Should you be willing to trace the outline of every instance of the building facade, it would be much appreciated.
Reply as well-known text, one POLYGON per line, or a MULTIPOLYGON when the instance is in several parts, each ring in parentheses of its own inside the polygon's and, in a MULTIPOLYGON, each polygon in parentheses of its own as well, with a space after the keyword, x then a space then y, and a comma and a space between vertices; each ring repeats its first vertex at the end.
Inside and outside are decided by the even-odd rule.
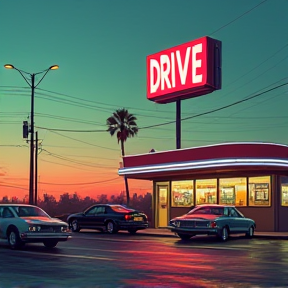
POLYGON ((274 143, 242 142, 238 143, 228 143, 167 151, 147 153, 147 154, 125 156, 123 160, 124 166, 118 170, 119 175, 132 179, 153 180, 153 213, 152 226, 156 228, 166 227, 171 218, 185 214, 195 205, 208 203, 219 204, 229 204, 234 205, 246 216, 256 221, 257 231, 282 231, 288 231, 288 146, 274 143))

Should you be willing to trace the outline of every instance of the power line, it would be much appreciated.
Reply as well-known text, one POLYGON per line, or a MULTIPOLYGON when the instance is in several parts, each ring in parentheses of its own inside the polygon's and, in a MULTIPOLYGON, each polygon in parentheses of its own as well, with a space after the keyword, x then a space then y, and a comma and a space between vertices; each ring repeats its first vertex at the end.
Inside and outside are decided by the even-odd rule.
POLYGON ((109 182, 121 179, 119 176, 116 178, 115 178, 99 181, 90 182, 82 183, 56 183, 58 184, 54 183, 44 182, 39 182, 40 184, 51 185, 66 185, 64 186, 73 185, 90 185, 94 184, 103 183, 109 182))
MULTIPOLYGON (((269 100, 274 99, 278 97, 283 95, 283 93, 278 93, 280 94, 274 95, 271 97, 267 99, 265 99, 261 101, 258 102, 260 103, 256 103, 253 105, 248 106, 250 107, 245 107, 237 111, 236 111, 229 115, 230 116, 252 108, 256 106, 258 106, 264 103, 264 102, 271 101, 269 100)), ((266 126, 267 128, 267 125, 266 126)))
MULTIPOLYGON (((88 105, 73 101, 69 100, 71 103, 67 102, 68 100, 63 100, 59 98, 49 95, 43 93, 39 93, 37 94, 43 95, 48 97, 49 98, 43 97, 39 97, 47 100, 54 101, 66 104, 68 104, 84 108, 87 108, 95 110, 96 108, 100 111, 102 112, 107 111, 108 113, 108 109, 97 106, 91 107, 91 105, 88 105), (53 98, 55 99, 51 99, 51 97, 53 98)), ((55 94, 86 102, 94 103, 102 105, 111 107, 111 104, 108 104, 96 101, 89 100, 82 98, 77 97, 66 94, 44 89, 38 88, 36 89, 39 90, 44 91, 55 94)), ((227 87, 234 83, 248 74, 276 55, 278 53, 288 46, 288 44, 286 44, 277 51, 272 55, 250 70, 226 86, 227 87)), ((237 88, 232 91, 233 92, 238 90, 239 89, 255 80, 268 71, 275 67, 280 63, 284 63, 282 62, 288 57, 286 57, 272 67, 266 70, 262 73, 245 84, 237 88)), ((133 109, 141 111, 146 111, 151 113, 151 110, 135 108, 131 107, 126 107, 129 109, 133 109)), ((170 117, 165 117, 165 118, 157 116, 151 115, 153 116, 149 116, 149 118, 154 117, 152 118, 163 119, 168 118, 170 117)), ((171 111, 159 111, 158 109, 157 113, 171 113, 171 111)), ((147 115, 144 115, 138 114, 135 116, 142 116, 147 117, 147 115)), ((0 86, 1 87, 17 87, 15 86, 0 86)), ((222 98, 227 95, 231 92, 230 92, 220 97, 222 98)), ((26 95, 24 96, 30 97, 30 95, 26 95)), ((58 117, 60 118, 60 116, 55 116, 55 118, 58 117)), ((59 129, 60 132, 64 129, 59 129)), ((81 131, 74 131, 77 132, 83 132, 81 131)), ((62 116, 64 120, 65 117, 62 116)), ((103 126, 105 126, 104 123, 103 126)))
MULTIPOLYGON (((254 98, 262 95, 269 92, 288 84, 288 82, 283 84, 282 84, 257 94, 235 102, 231 104, 215 109, 211 110, 210 111, 201 113, 181 119, 181 121, 183 121, 194 118, 209 114, 215 112, 231 107, 254 98)), ((103 132, 108 132, 105 130, 82 130, 68 129, 64 129, 50 128, 37 126, 37 128, 42 129, 44 129, 53 132, 53 131, 72 132, 82 132, 89 133, 94 132, 92 133, 103 132)), ((138 129, 144 129, 153 128, 161 126, 170 124, 175 123, 175 120, 171 120, 171 121, 159 124, 156 124, 140 128, 138 129)), ((68 137, 68 136, 61 135, 61 136, 69 138, 68 137)), ((284 79, 280 79, 282 80, 276 82, 276 83, 281 81, 284 79)), ((275 96, 271 97, 275 99, 275 96)), ((77 139, 72 139, 75 140, 77 139)), ((103 148, 105 147, 100 147, 103 148)))
MULTIPOLYGON (((84 120, 79 118, 75 118, 62 116, 44 113, 37 113, 37 111, 34 115, 38 117, 42 117, 47 118, 61 120, 69 122, 81 123, 86 124, 101 126, 105 126, 107 125, 100 123, 102 122, 97 122, 88 120, 84 120)), ((19 117, 19 118, 23 118, 23 116, 27 116, 27 112, 0 112, 0 118, 4 118, 13 116, 15 119, 15 115, 19 117)), ((3 123, 2 120, 1 123, 3 123)))
POLYGON ((14 86, 0 85, 0 87, 7 88, 18 88, 25 89, 29 89, 30 92, 31 88, 30 87, 26 87, 25 85, 25 87, 19 86, 14 86))
MULTIPOLYGON (((288 84, 288 82, 285 83, 267 90, 252 96, 246 98, 235 102, 231 104, 223 106, 219 108, 214 109, 209 111, 197 114, 192 116, 186 117, 181 119, 181 121, 183 121, 194 118, 209 114, 225 109, 231 107, 249 100, 260 96, 264 94, 279 88, 288 84)), ((152 125, 140 128, 138 129, 147 129, 149 128, 162 126, 174 123, 177 122, 174 120, 172 121, 171 121, 159 124, 152 125)))
MULTIPOLYGON (((58 97, 53 96, 37 92, 37 98, 43 99, 45 100, 52 101, 69 105, 97 111, 104 112, 111 112, 111 105, 109 104, 101 103, 101 105, 106 105, 110 107, 108 108, 103 108, 98 106, 94 106, 90 104, 85 104, 81 103, 71 100, 62 99, 58 97)), ((170 118, 168 117, 161 117, 153 115, 149 115, 149 118, 164 119, 170 118)), ((95 101, 92 101, 72 96, 68 97, 79 99, 77 100, 85 101, 89 101, 95 103, 95 101)), ((151 113, 151 110, 140 109, 138 108, 127 107, 127 109, 143 110, 151 113)), ((17 94, 17 96, 21 96, 30 97, 30 95, 26 94, 17 94)), ((139 114, 139 113, 135 116, 140 117, 138 116, 147 117, 147 115, 139 114)), ((166 113, 171 113, 170 111, 166 112, 167 111, 157 111, 159 114, 159 112, 166 113)), ((64 95, 66 95, 61 93, 55 92, 52 93, 64 95)))
MULTIPOLYGON (((242 88, 247 85, 251 83, 263 75, 270 70, 276 67, 279 63, 283 63, 284 60, 288 58, 287 56, 283 59, 282 59, 274 65, 271 67, 267 69, 263 72, 260 74, 259 74, 255 77, 251 79, 247 82, 238 87, 231 91, 221 96, 218 100, 218 101, 228 95, 236 91, 240 89, 238 88, 242 88)), ((283 80, 288 78, 286 77, 280 80, 275 83, 273 84, 275 84, 282 81, 283 80)), ((249 73, 248 71, 247 75, 249 73)))
POLYGON ((3 187, 7 187, 19 189, 29 191, 29 189, 28 188, 24 188, 17 186, 12 185, 8 185, 0 183, 0 186, 3 187))
POLYGON ((45 152, 48 154, 48 155, 64 161, 66 161, 81 165, 86 166, 99 168, 114 169, 115 169, 115 166, 109 166, 101 164, 97 164, 89 162, 81 162, 77 160, 72 159, 65 157, 64 157, 61 155, 50 152, 48 150, 44 149, 41 150, 45 152))
POLYGON ((86 171, 95 171, 92 169, 87 169, 82 167, 69 165, 67 164, 59 163, 51 161, 45 160, 41 158, 40 159, 41 162, 45 162, 58 165, 72 168, 81 170, 81 171, 85 170, 86 171))
MULTIPOLYGON (((61 148, 66 149, 79 149, 83 150, 83 146, 75 146, 59 145, 54 145, 46 144, 42 144, 42 146, 47 147, 61 148)), ((91 147, 91 148, 86 147, 85 150, 90 149, 95 149, 91 147)))
POLYGON ((88 120, 85 120, 77 118, 67 117, 55 115, 43 113, 35 113, 36 116, 45 117, 53 119, 62 120, 69 122, 73 122, 87 124, 95 125, 100 126, 105 126, 107 125, 100 123, 102 122, 96 122, 88 120))
POLYGON ((25 145, 21 145, 7 144, 0 144, 1 147, 12 147, 21 148, 25 147, 26 148, 30 146, 25 145))
MULTIPOLYGON (((185 120, 190 119, 195 117, 202 116, 202 115, 214 112, 240 103, 248 100, 267 92, 277 88, 279 88, 280 84, 278 87, 275 87, 267 91, 251 97, 249 97, 243 100, 238 101, 229 105, 203 113, 196 115, 184 118, 182 119, 185 120)), ((55 130, 74 132, 103 132, 106 130, 71 130, 57 129, 40 127, 39 128, 50 130, 52 131, 55 130)), ((153 127, 149 126, 151 127, 148 128, 154 128, 154 127, 164 125, 162 124, 156 124, 158 125, 153 125, 153 127)), ((73 140, 79 141, 81 140, 74 139, 73 140)), ((66 136, 59 134, 60 135, 64 137, 66 136)), ((145 129, 146 127, 142 128, 140 129, 145 129)), ((14 145, 18 147, 20 146, 18 145, 14 145)), ((69 138, 68 136, 65 137, 69 138)), ((91 146, 92 144, 89 143, 91 146)), ((172 123, 176 121, 171 122, 172 123)), ((285 85, 287 84, 282 84, 285 85)), ((87 145, 87 142, 85 142, 86 143, 87 145)), ((105 148, 107 148, 106 146, 105 148)), ((169 123, 170 125, 170 122, 169 123)), ((165 123, 164 124, 165 126, 165 123)))
MULTIPOLYGON (((88 155, 83 155, 67 154, 62 154, 63 157, 68 156, 83 158, 97 159, 108 160, 113 161, 118 160, 114 158, 100 157, 88 155)), ((41 145, 44 146, 50 146, 48 145, 41 145)), ((83 147, 82 148, 83 150, 83 147)))
POLYGON ((108 150, 119 151, 119 149, 115 149, 102 146, 97 145, 87 142, 77 139, 67 136, 66 136, 54 131, 51 131, 51 132, 63 137, 66 138, 82 143, 88 145, 100 148, 106 149, 108 150))
MULTIPOLYGON (((244 77, 251 73, 253 71, 260 67, 263 64, 272 58, 281 51, 287 47, 288 47, 288 44, 286 44, 278 50, 272 55, 261 62, 261 63, 254 67, 250 70, 246 72, 242 75, 240 76, 236 79, 225 86, 225 88, 226 88, 233 84, 244 77)), ((264 74, 266 72, 270 70, 276 66, 280 63, 284 63, 283 62, 287 57, 286 55, 286 57, 276 64, 270 68, 266 70, 265 71, 264 73, 260 74, 260 76, 264 74)), ((259 77, 257 77, 253 79, 253 81, 258 78, 259 77)), ((248 82, 249 83, 252 81, 248 82)), ((244 84, 245 85, 248 83, 244 84)))
POLYGON ((231 21, 217 29, 213 32, 208 35, 210 36, 216 33, 224 28, 228 26, 239 19, 246 15, 261 5, 267 1, 268 0, 265 0, 261 2, 255 6, 245 12, 231 21))
POLYGON ((92 132, 107 132, 107 130, 83 130, 67 129, 63 129, 53 128, 49 128, 37 126, 35 126, 36 128, 41 129, 47 130, 50 131, 54 131, 69 132, 85 132, 83 133, 89 132, 87 133, 92 132))
MULTIPOLYGON (((86 102, 93 103, 109 107, 109 112, 111 109, 111 107, 119 108, 119 105, 113 105, 97 101, 89 100, 82 98, 77 97, 66 94, 53 91, 49 90, 47 90, 40 88, 36 88, 39 90, 47 92, 61 96, 67 97, 78 100, 86 102)), ((152 112, 151 111, 151 110, 139 108, 131 107, 128 106, 127 109, 134 109, 140 111, 152 112)), ((156 112, 163 113, 170 113, 170 111, 158 111, 156 112)), ((102 106, 101 108, 103 109, 102 106)))
MULTIPOLYGON (((89 132, 87 133, 94 132, 105 132, 105 130, 76 130, 53 128, 49 128, 41 127, 39 126, 40 129, 44 129, 52 131, 73 132, 89 132)), ((287 47, 288 43, 279 50, 267 59, 254 68, 247 73, 249 73, 257 68, 262 64, 274 56, 286 47, 287 47)), ((48 92, 55 93, 60 95, 64 95, 67 97, 75 98, 80 100, 83 101, 91 101, 89 102, 101 103, 95 101, 87 100, 71 96, 61 93, 51 91, 47 90, 48 92)), ((49 117, 57 119, 63 119, 64 121, 65 117, 49 115, 51 116, 49 117)), ((17 124, 17 122, 6 122, 4 123, 3 120, 0 124, 13 124, 17 124)), ((260 76, 262 75, 273 68, 279 64, 277 64, 267 70, 263 73, 260 76)), ((255 78, 251 80, 247 83, 245 85, 253 81, 258 78, 259 78, 259 75, 255 78)), ((243 74, 242 76, 235 80, 233 83, 243 77, 243 74)), ((66 118, 66 119, 70 119, 66 121, 73 121, 72 118, 66 118)), ((159 112, 170 113, 167 111, 157 111, 159 112)), ((110 104, 100 103, 103 105, 108 105, 110 104)), ((85 121, 79 119, 82 123, 85 121)), ((12 86, 3 86, 6 87, 14 87, 12 86)), ((15 112, 18 113, 25 113, 23 112, 15 112)), ((157 118, 164 118, 162 117, 154 117, 157 118)), ((279 62, 281 63, 284 61, 282 60, 279 62)), ((43 114, 41 115, 48 115, 50 114, 43 114)), ((148 116, 145 115, 141 115, 146 117, 148 116)), ((175 122, 174 119, 171 123, 175 122)), ((147 111, 152 112, 149 110, 144 110, 147 111)), ((237 88, 233 91, 238 90, 237 88)), ((41 114, 42 113, 38 113, 40 116, 41 114)), ((93 125, 94 123, 89 122, 93 125)), ((148 117, 153 117, 154 116, 150 116, 148 117)), ((243 87, 243 86, 244 85, 240 86, 243 87)), ((104 123, 103 126, 105 126, 104 123)), ((26 88, 28 87, 23 87, 26 88)), ((38 89, 41 90, 43 89, 38 89)), ((133 108, 136 109, 138 108, 133 108)), ((182 113, 185 114, 187 113, 182 113)))

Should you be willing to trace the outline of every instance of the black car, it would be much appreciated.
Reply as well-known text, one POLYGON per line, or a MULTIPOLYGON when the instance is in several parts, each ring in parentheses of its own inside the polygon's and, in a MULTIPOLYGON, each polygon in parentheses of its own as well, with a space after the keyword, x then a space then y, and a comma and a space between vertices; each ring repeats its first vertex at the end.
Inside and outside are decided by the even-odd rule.
POLYGON ((78 232, 82 229, 94 229, 110 233, 116 233, 120 230, 128 230, 131 234, 135 234, 137 230, 146 229, 148 226, 148 219, 145 214, 135 210, 131 208, 128 208, 122 205, 114 204, 97 204, 90 207, 83 212, 72 214, 68 216, 67 221, 69 225, 73 232, 78 232))

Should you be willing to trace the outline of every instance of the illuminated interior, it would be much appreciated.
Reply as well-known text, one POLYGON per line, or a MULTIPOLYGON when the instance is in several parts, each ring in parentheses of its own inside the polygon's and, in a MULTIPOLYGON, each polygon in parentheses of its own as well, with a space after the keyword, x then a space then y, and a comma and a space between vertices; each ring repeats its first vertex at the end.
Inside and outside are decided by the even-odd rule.
POLYGON ((171 183, 172 203, 172 207, 180 207, 193 206, 194 204, 194 199, 193 180, 189 180, 185 181, 172 181, 171 183))
POLYGON ((281 206, 288 206, 288 177, 286 176, 282 176, 281 179, 281 206))
MULTIPOLYGON (((233 205, 241 207, 248 206, 255 206, 264 207, 271 206, 271 176, 260 176, 258 177, 247 177, 225 178, 220 178, 217 186, 217 179, 205 179, 177 181, 171 181, 171 207, 189 207, 200 204, 224 204, 233 205)), ((288 177, 286 177, 287 183, 282 183, 282 206, 288 206, 288 177)))
POLYGON ((247 182, 245 177, 241 177, 243 178, 225 178, 219 179, 219 204, 228 204, 240 206, 247 206, 247 182))
POLYGON ((269 176, 264 176, 262 177, 249 177, 249 206, 270 206, 271 204, 271 177, 269 176))
POLYGON ((217 179, 203 179, 199 180, 196 180, 196 204, 216 204, 217 202, 217 179))

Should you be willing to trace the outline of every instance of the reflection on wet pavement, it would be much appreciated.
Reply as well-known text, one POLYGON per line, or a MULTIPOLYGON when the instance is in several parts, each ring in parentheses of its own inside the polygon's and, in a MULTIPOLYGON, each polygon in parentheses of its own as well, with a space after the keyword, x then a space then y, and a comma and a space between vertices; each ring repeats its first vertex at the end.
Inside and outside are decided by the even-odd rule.
POLYGON ((0 247, 1 258, 0 265, 0 288, 111 288, 168 288, 238 288, 287 287, 288 279, 288 262, 287 257, 288 245, 287 241, 232 239, 226 243, 210 240, 183 241, 174 238, 169 239, 121 236, 98 235, 85 239, 81 233, 79 238, 75 237, 72 241, 65 244, 61 244, 56 249, 48 250, 39 245, 27 245, 23 251, 12 251, 4 246, 0 247))

